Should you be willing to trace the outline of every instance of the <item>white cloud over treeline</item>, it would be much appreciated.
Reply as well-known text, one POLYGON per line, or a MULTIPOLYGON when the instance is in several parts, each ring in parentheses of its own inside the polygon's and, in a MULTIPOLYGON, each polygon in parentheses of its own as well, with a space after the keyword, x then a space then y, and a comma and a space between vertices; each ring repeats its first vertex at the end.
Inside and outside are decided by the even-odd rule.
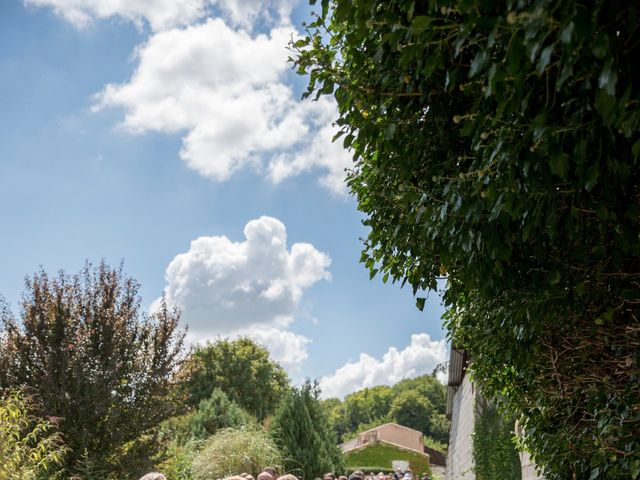
POLYGON ((331 262, 329 256, 308 243, 295 243, 288 248, 285 224, 273 217, 263 216, 247 223, 244 229, 244 241, 233 241, 225 236, 200 237, 192 241, 188 250, 175 256, 166 269, 164 295, 169 306, 179 307, 182 311, 182 318, 189 327, 189 338, 192 342, 216 339, 219 335, 233 337, 248 335, 268 347, 274 358, 291 370, 300 366, 307 356, 306 346, 310 340, 287 329, 293 324, 301 300, 305 292, 317 282, 330 279, 328 268, 331 262))
POLYGON ((409 346, 401 350, 391 346, 379 359, 366 353, 361 353, 357 361, 350 362, 339 368, 332 374, 323 377, 320 382, 323 398, 342 398, 348 394, 366 387, 372 387, 378 385, 392 385, 406 378, 411 378, 432 372, 436 366, 446 361, 448 357, 448 351, 446 340, 432 340, 427 333, 413 334, 409 346))

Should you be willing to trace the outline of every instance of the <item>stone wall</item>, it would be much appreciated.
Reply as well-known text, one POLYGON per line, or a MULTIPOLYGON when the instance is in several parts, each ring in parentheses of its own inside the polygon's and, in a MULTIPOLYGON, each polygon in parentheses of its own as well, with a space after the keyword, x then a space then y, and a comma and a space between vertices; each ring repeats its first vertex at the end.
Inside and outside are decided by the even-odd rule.
POLYGON ((475 480, 475 475, 473 469, 473 450, 472 434, 474 430, 475 420, 475 389, 466 374, 454 395, 451 422, 450 439, 446 465, 446 480, 475 480))

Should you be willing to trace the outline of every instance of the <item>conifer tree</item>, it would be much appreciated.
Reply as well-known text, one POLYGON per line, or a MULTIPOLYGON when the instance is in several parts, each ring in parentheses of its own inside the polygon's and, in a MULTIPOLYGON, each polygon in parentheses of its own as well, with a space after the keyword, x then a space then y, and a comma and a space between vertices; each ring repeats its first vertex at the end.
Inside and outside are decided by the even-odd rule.
POLYGON ((319 399, 319 390, 317 384, 307 381, 301 388, 292 390, 288 396, 284 398, 277 410, 271 423, 270 431, 283 454, 285 470, 296 474, 305 479, 315 478, 329 471, 342 471, 344 467, 344 462, 333 431, 330 427, 326 415, 321 406, 319 399))

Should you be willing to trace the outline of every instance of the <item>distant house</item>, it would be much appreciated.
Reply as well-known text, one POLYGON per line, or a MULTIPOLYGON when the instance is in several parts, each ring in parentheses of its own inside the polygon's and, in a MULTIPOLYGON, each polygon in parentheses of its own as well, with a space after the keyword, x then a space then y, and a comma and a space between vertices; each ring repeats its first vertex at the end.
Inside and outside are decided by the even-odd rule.
POLYGON ((411 450, 420 453, 424 453, 423 446, 423 436, 422 432, 394 423, 387 423, 360 433, 355 439, 344 443, 340 446, 344 453, 378 442, 383 442, 394 446, 411 450))
MULTIPOLYGON (((466 351, 452 347, 450 354, 447 393, 447 416, 451 421, 450 436, 445 479, 450 480, 475 480, 473 453, 473 434, 475 426, 476 405, 480 399, 480 395, 466 373, 469 357, 466 351)), ((542 480, 537 474, 534 465, 526 452, 520 452, 520 462, 522 470, 522 480, 542 480)), ((522 434, 516 424, 515 430, 518 434, 522 434)))
MULTIPOLYGON (((357 437, 340 445, 343 452, 346 456, 365 458, 358 452, 374 448, 387 447, 381 455, 380 461, 373 465, 390 469, 392 460, 405 460, 415 464, 415 469, 421 470, 420 465, 429 465, 433 473, 440 476, 444 475, 445 458, 442 453, 424 446, 422 432, 394 423, 387 423, 360 433, 357 437), (383 459, 389 465, 381 465, 383 459), (395 458, 390 458, 390 455, 395 455, 395 458)), ((413 471, 420 476, 422 471, 413 471)), ((370 465, 357 465, 365 467, 370 465)))

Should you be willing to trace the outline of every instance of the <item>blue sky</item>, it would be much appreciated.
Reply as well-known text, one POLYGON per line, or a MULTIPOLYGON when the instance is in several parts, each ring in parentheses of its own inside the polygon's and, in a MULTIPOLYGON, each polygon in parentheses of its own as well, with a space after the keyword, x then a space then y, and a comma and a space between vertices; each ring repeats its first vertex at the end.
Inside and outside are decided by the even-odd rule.
POLYGON ((184 309, 184 321, 190 324, 191 340, 248 334, 265 343, 295 378, 321 378, 327 395, 341 395, 362 386, 384 383, 427 372, 446 357, 440 300, 432 294, 424 313, 416 310, 410 290, 370 279, 359 261, 362 236, 366 235, 361 218, 340 180, 349 156, 329 141, 335 109, 330 101, 313 104, 298 101, 304 80, 295 77, 284 63, 286 40, 307 15, 307 6, 290 1, 204 0, 125 2, 115 0, 8 0, 0 4, 0 199, 2 216, 0 292, 16 311, 24 276, 38 269, 78 271, 87 259, 97 263, 102 257, 114 265, 124 259, 126 272, 142 283, 141 293, 148 308, 164 291, 170 302, 184 309))

